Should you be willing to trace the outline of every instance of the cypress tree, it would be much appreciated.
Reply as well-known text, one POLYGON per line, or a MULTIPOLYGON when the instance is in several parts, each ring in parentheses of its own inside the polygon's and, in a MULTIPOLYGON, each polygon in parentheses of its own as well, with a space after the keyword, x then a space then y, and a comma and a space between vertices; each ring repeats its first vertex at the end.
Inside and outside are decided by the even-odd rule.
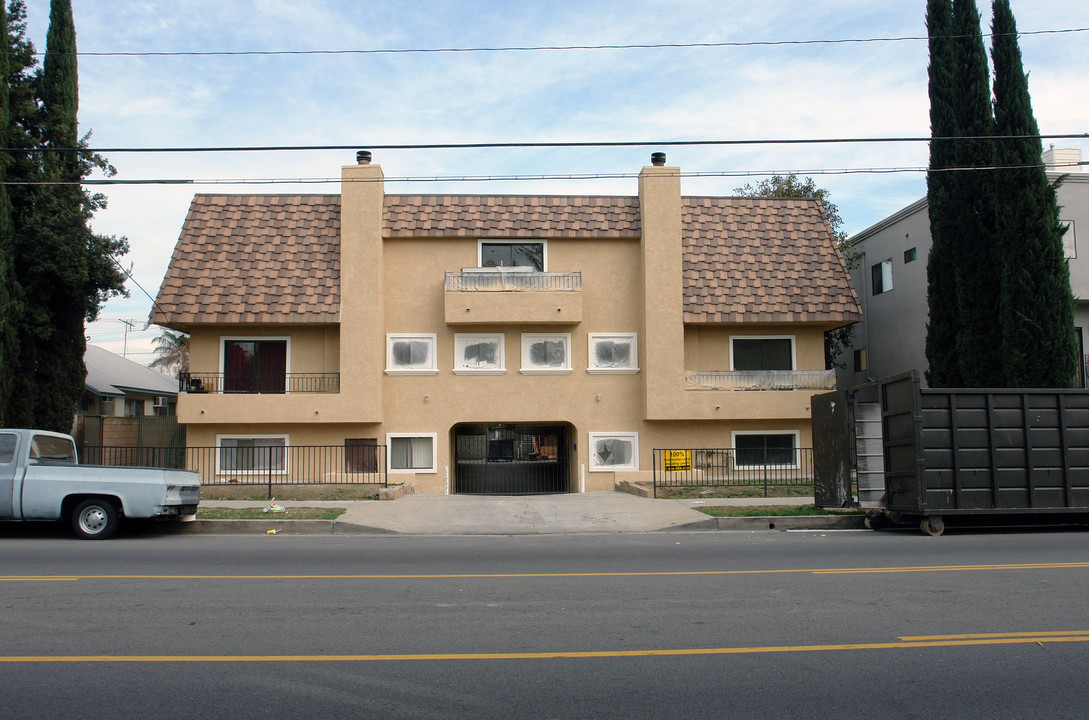
MULTIPOLYGON (((83 323, 86 307, 83 291, 87 283, 86 228, 83 216, 82 190, 78 184, 55 184, 44 187, 37 199, 36 216, 41 231, 39 251, 49 260, 48 265, 41 264, 35 298, 49 325, 41 328, 35 375, 38 394, 34 420, 39 427, 60 431, 70 431, 79 397, 83 390, 86 372, 83 359, 86 347, 83 323)), ((42 107, 42 134, 45 148, 77 148, 79 140, 77 127, 78 95, 75 34, 70 0, 52 0, 40 92, 42 107)), ((45 180, 63 183, 73 183, 81 180, 80 163, 77 153, 51 151, 44 153, 43 164, 45 180)))
MULTIPOLYGON (((9 316, 8 332, 18 339, 4 343, 6 362, 6 385, 0 397, 4 425, 10 427, 34 427, 37 390, 34 374, 40 328, 47 322, 32 300, 34 266, 43 261, 37 250, 35 208, 39 188, 28 183, 5 186, 11 205, 13 265, 16 281, 11 287, 15 293, 15 313, 9 316)), ((24 0, 11 0, 7 14, 7 32, 5 36, 8 68, 4 83, 8 92, 9 121, 5 141, 9 147, 28 149, 27 153, 14 153, 7 158, 5 179, 25 183, 42 179, 39 156, 31 151, 40 144, 40 112, 37 99, 37 71, 36 50, 26 35, 26 13, 24 0)))
POLYGON ((975 0, 953 0, 952 31, 952 52, 954 76, 956 134, 960 139, 954 144, 954 165, 966 169, 950 172, 948 213, 944 216, 955 243, 950 258, 954 264, 959 325, 955 345, 961 378, 966 387, 1002 387, 1006 384, 1001 364, 994 360, 1002 344, 1001 329, 994 316, 1000 287, 997 252, 994 240, 994 211, 995 203, 993 169, 995 162, 989 68, 980 30, 980 19, 975 0))
MULTIPOLYGON (((15 327, 17 310, 16 303, 17 294, 14 264, 14 245, 11 206, 5 185, 0 184, 0 427, 4 426, 5 404, 2 399, 10 395, 8 370, 15 369, 18 349, 15 327)), ((0 141, 6 148, 10 122, 8 82, 9 66, 8 54, 4 52, 0 57, 0 141)), ((8 36, 7 11, 0 1, 0 36, 6 40, 8 36)), ((0 182, 5 178, 8 161, 5 155, 0 160, 0 182)))
POLYGON ((1011 138, 996 140, 997 161, 1003 169, 996 176, 996 239, 1002 264, 999 315, 1003 338, 1001 358, 1009 387, 1073 387, 1080 368, 1074 322, 1074 302, 1062 240, 1065 230, 1060 223, 1055 187, 1050 183, 1040 160, 1042 150, 1018 43, 1016 25, 1008 0, 993 0, 994 111, 997 135, 1011 138))
POLYGON ((927 21, 929 51, 928 84, 932 138, 930 145, 930 160, 927 178, 927 196, 932 242, 927 265, 929 315, 925 351, 928 362, 927 381, 931 387, 958 387, 963 385, 955 348, 959 325, 956 292, 955 265, 952 255, 956 239, 946 218, 951 212, 951 174, 946 170, 955 166, 954 141, 938 139, 956 136, 955 107, 957 102, 952 51, 952 6, 950 0, 927 0, 927 21))

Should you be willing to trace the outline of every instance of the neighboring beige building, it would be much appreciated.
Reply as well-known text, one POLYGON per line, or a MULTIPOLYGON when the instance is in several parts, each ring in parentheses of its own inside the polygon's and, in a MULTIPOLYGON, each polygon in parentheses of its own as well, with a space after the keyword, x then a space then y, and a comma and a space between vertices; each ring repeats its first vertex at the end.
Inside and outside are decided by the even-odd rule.
POLYGON ((381 168, 360 152, 359 164, 343 167, 341 195, 196 195, 152 313, 151 322, 191 334, 191 375, 177 405, 190 447, 385 445, 389 482, 413 482, 422 493, 610 490, 618 479, 650 479, 653 448, 810 448, 810 397, 834 384, 834 372, 824 370, 823 333, 861 319, 861 310, 817 200, 682 197, 679 167, 665 167, 663 154, 641 172, 636 196, 386 195, 381 168))

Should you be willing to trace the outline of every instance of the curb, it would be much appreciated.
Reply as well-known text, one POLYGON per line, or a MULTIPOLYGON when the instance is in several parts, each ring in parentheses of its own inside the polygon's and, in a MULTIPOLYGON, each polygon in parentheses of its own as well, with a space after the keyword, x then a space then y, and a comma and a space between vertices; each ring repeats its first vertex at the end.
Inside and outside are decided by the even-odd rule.
POLYGON ((802 530, 845 530, 866 529, 864 515, 846 515, 840 516, 830 515, 828 516, 764 516, 742 517, 713 517, 697 522, 663 529, 663 531, 690 531, 697 530, 720 531, 754 531, 758 530, 775 531, 802 530))
MULTIPOLYGON (((416 534, 334 520, 285 520, 278 522, 263 520, 198 520, 175 524, 172 531, 181 534, 213 534, 360 535, 364 534, 409 535, 416 534)), ((747 531, 829 530, 852 530, 866 528, 863 515, 845 515, 841 516, 769 516, 747 517, 709 517, 705 520, 647 531, 641 530, 630 532, 747 531)), ((458 535, 493 535, 495 532, 459 532, 458 535)), ((557 534, 571 534, 567 531, 557 534)), ((550 534, 546 533, 526 533, 531 534, 550 534)))

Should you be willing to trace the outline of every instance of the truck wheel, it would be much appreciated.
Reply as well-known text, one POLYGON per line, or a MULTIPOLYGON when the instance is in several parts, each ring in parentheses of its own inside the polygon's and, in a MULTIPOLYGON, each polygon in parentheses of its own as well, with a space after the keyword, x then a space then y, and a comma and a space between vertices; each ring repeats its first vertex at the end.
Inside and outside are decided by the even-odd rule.
POLYGON ((107 539, 115 533, 119 524, 119 514, 115 504, 108 500, 96 498, 83 501, 76 506, 71 516, 73 529, 76 535, 82 539, 107 539))

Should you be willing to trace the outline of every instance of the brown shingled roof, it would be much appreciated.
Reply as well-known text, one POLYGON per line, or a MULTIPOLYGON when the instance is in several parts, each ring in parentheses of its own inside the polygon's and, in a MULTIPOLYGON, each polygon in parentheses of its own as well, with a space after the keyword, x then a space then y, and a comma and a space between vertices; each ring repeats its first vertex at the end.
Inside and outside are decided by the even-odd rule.
POLYGON ((340 199, 339 195, 307 196, 196 195, 193 200, 150 318, 153 323, 178 327, 196 323, 339 323, 340 233, 340 199))
POLYGON ((818 201, 811 199, 783 198, 707 198, 682 198, 684 301, 684 321, 690 323, 765 323, 804 322, 845 324, 862 319, 856 296, 818 201))
MULTIPOLYGON (((180 328, 197 323, 334 323, 339 321, 339 274, 340 196, 197 195, 194 199, 152 313, 151 322, 180 328)), ((857 299, 816 200, 708 197, 682 199, 684 298, 684 320, 689 323, 808 322, 844 324, 861 319, 857 299)), ((386 195, 384 219, 387 237, 590 237, 607 238, 639 237, 641 227, 637 197, 611 197, 386 195)))
POLYGON ((638 201, 635 197, 494 196, 478 195, 444 196, 440 195, 386 195, 384 217, 387 237, 439 237, 566 238, 591 236, 605 238, 639 237, 640 232, 640 215, 638 201))

